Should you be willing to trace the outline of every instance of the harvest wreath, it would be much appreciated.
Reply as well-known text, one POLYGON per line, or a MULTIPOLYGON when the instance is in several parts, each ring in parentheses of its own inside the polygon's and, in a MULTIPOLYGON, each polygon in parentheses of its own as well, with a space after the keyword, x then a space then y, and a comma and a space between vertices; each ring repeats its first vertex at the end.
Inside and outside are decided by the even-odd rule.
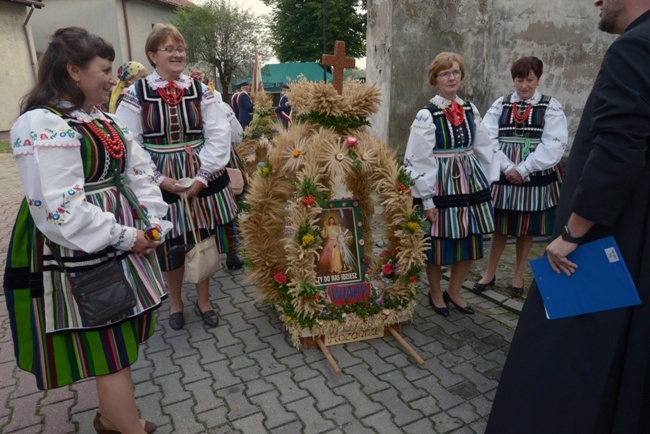
POLYGON ((301 346, 301 336, 332 336, 348 333, 360 335, 381 328, 400 323, 412 317, 420 273, 423 269, 426 240, 419 215, 412 208, 412 200, 409 189, 413 182, 396 163, 395 152, 390 150, 364 126, 366 119, 378 109, 380 92, 376 87, 354 82, 347 82, 341 97, 330 84, 309 82, 302 80, 292 86, 290 102, 299 121, 288 131, 275 136, 266 161, 258 167, 246 198, 250 210, 240 223, 245 253, 250 270, 250 276, 270 305, 278 312, 296 347, 301 346), (346 237, 341 236, 341 243, 354 239, 351 249, 358 254, 360 275, 364 284, 369 283, 369 293, 358 302, 335 304, 317 278, 317 264, 325 249, 319 217, 335 204, 360 212, 360 218, 351 230, 358 230, 358 237, 346 230, 346 237), (374 243, 371 223, 376 204, 383 208, 378 218, 386 248, 380 255, 372 251, 374 243), (327 127, 314 123, 315 119, 327 119, 327 127))

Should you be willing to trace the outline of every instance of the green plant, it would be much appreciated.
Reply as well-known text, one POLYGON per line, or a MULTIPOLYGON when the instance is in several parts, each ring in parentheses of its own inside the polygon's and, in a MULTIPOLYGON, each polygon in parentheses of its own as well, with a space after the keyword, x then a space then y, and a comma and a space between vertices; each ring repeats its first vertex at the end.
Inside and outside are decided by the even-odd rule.
POLYGON ((9 141, 7 140, 0 140, 0 153, 7 153, 11 152, 11 146, 9 141))

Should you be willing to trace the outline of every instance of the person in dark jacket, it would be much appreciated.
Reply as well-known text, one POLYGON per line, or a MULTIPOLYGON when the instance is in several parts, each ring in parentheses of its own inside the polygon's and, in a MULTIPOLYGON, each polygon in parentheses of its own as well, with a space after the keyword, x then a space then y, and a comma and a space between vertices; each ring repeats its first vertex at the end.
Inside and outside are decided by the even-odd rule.
POLYGON ((253 111, 254 107, 253 103, 248 93, 250 91, 250 87, 249 82, 245 81, 241 83, 241 91, 238 98, 237 102, 238 106, 238 119, 244 130, 245 130, 252 120, 253 111))
POLYGON ((565 273, 570 279, 574 272, 580 272, 580 266, 567 257, 581 244, 608 236, 614 237, 642 300, 640 305, 555 320, 546 319, 543 301, 534 283, 525 302, 505 365, 486 430, 487 434, 605 433, 630 434, 650 432, 650 270, 648 266, 650 247, 650 73, 650 0, 596 0, 594 4, 601 9, 599 29, 621 35, 608 49, 583 112, 567 165, 556 216, 554 239, 546 249, 551 267, 558 273, 565 273))

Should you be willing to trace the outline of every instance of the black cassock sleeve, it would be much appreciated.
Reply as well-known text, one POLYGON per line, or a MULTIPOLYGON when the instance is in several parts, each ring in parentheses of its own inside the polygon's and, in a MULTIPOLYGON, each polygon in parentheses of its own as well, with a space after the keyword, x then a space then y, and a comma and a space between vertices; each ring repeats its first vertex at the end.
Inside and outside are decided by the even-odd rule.
POLYGON ((585 164, 581 178, 570 203, 571 210, 580 216, 606 226, 611 226, 617 221, 629 200, 635 184, 646 167, 646 158, 650 134, 650 41, 640 35, 623 35, 611 45, 604 58, 602 67, 594 85, 593 97, 593 106, 585 108, 593 110, 591 132, 593 139, 593 148, 585 164))

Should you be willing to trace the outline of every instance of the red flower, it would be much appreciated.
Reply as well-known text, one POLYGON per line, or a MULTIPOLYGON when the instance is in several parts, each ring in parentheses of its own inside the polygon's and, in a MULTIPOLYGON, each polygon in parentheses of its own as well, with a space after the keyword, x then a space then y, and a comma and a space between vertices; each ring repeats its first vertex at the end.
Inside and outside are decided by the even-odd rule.
POLYGON ((410 277, 409 275, 409 281, 412 282, 417 282, 419 280, 419 276, 415 275, 411 275, 410 277))
POLYGON ((379 257, 383 257, 388 256, 389 252, 387 250, 383 250, 379 255, 379 257))
POLYGON ((281 272, 278 272, 273 276, 275 281, 279 284, 282 285, 286 283, 287 278, 285 274, 281 272))
POLYGON ((388 263, 383 265, 382 266, 382 273, 387 276, 393 274, 394 272, 394 270, 392 264, 388 263))
POLYGON ((310 206, 314 205, 316 201, 314 197, 315 196, 306 196, 308 197, 303 197, 301 198, 301 202, 306 206, 310 206))
POLYGON ((406 187, 403 183, 399 182, 398 185, 398 189, 404 194, 409 194, 411 193, 411 189, 407 188, 406 187))
POLYGON ((358 141, 356 137, 352 136, 347 136, 346 139, 346 147, 355 147, 358 145, 358 141))

